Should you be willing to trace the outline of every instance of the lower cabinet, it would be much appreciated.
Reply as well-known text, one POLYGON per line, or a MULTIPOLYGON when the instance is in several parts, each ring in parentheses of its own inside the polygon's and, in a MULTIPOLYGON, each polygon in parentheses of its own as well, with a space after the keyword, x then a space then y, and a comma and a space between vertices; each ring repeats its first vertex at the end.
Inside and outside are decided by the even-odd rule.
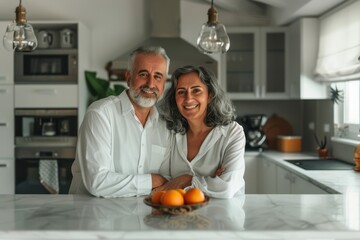
POLYGON ((277 166, 271 161, 265 158, 260 158, 259 161, 259 193, 264 194, 272 194, 277 193, 276 179, 277 175, 277 166))
POLYGON ((244 175, 245 187, 245 193, 248 194, 256 194, 259 192, 258 187, 258 175, 259 177, 258 169, 259 169, 258 165, 259 161, 258 160, 258 155, 245 155, 245 171, 244 175))
POLYGON ((0 159, 0 194, 15 194, 15 178, 14 159, 0 159))
POLYGON ((258 174, 259 172, 258 180, 258 184, 259 194, 327 194, 329 193, 317 186, 303 178, 288 170, 276 164, 271 160, 265 157, 258 156, 258 174))
POLYGON ((281 167, 277 167, 277 193, 280 194, 325 194, 328 193, 324 190, 311 183, 291 172, 281 167))

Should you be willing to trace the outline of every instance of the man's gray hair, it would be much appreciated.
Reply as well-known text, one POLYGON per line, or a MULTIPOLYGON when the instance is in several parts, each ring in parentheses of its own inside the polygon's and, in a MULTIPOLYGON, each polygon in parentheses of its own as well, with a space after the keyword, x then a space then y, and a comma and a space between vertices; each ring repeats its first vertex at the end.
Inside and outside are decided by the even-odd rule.
POLYGON ((169 70, 170 63, 170 59, 167 55, 165 49, 159 46, 143 46, 136 49, 130 54, 128 62, 128 69, 132 75, 132 73, 135 59, 138 54, 161 55, 165 59, 166 63, 166 75, 168 74, 169 70))

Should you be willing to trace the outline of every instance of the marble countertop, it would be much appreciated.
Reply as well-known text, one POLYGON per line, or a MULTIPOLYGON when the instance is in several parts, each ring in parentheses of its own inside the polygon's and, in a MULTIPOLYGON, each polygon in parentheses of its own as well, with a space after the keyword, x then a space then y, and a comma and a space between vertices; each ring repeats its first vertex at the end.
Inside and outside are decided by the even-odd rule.
POLYGON ((246 153, 249 154, 260 154, 265 157, 269 160, 284 168, 285 168, 318 186, 326 191, 330 193, 339 193, 344 194, 353 192, 358 193, 360 192, 360 173, 353 170, 323 170, 319 171, 309 170, 305 170, 292 164, 285 161, 285 159, 309 159, 316 158, 316 156, 310 154, 302 153, 284 153, 276 151, 267 151, 260 153, 246 153))
POLYGON ((119 198, 109 199, 80 195, 0 195, 0 239, 269 239, 323 239, 360 239, 360 194, 353 193, 351 194, 300 195, 246 195, 241 198, 235 198, 226 200, 216 199, 211 199, 208 205, 191 213, 180 215, 164 215, 153 212, 151 208, 143 203, 143 198, 119 198))

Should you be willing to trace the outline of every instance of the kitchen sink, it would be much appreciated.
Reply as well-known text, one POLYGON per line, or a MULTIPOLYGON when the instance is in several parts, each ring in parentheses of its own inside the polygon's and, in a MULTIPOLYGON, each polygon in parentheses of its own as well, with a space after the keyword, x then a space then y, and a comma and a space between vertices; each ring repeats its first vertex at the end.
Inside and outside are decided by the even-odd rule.
POLYGON ((323 159, 318 158, 314 159, 300 159, 284 160, 306 170, 353 170, 354 166, 354 164, 348 163, 337 159, 331 158, 323 159))

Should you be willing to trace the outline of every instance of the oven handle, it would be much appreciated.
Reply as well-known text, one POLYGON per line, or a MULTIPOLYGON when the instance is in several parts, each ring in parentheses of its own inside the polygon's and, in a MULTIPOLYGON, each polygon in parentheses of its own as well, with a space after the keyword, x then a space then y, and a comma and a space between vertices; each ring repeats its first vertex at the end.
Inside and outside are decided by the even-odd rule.
POLYGON ((57 157, 59 156, 57 152, 47 151, 38 151, 40 152, 36 152, 35 155, 37 157, 57 157))

